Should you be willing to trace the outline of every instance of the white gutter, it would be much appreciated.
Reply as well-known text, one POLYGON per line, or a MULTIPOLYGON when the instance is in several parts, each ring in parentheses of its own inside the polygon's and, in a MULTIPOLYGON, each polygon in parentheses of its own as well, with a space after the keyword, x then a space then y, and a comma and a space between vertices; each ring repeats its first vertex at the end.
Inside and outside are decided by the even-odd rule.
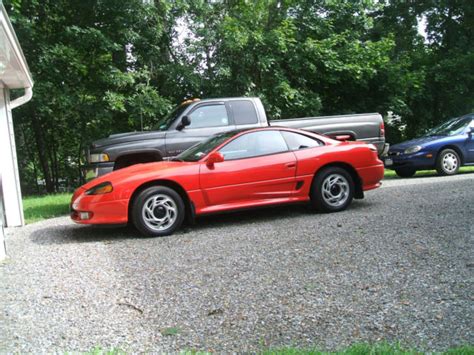
POLYGON ((15 107, 27 102, 31 99, 31 94, 29 92, 28 88, 32 88, 34 84, 31 75, 29 68, 20 45, 5 8, 1 0, 0 1, 0 35, 4 34, 6 37, 6 43, 4 44, 8 47, 1 50, 7 50, 12 56, 11 60, 15 58, 23 75, 22 80, 22 84, 10 85, 12 84, 3 80, 5 85, 11 89, 15 89, 23 87, 25 88, 25 96, 29 98, 16 105, 15 107))
POLYGON ((25 93, 23 96, 19 97, 14 100, 10 102, 10 107, 13 111, 13 109, 22 105, 26 103, 31 100, 33 93, 33 91, 31 87, 27 87, 26 89, 25 87, 25 93))

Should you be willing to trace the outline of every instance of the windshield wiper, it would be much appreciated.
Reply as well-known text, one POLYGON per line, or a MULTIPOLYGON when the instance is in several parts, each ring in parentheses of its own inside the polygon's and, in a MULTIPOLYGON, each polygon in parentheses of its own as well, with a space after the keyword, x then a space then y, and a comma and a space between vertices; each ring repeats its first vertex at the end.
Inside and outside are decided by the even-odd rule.
POLYGON ((184 160, 176 157, 174 157, 169 160, 171 161, 180 162, 184 162, 184 160))

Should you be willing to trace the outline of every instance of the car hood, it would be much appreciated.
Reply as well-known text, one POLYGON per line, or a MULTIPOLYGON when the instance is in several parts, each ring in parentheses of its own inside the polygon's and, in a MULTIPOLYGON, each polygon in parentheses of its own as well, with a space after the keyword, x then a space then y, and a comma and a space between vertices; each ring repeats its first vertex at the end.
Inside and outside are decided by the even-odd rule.
POLYGON ((81 188, 87 190, 103 182, 109 181, 113 184, 146 176, 148 174, 152 174, 154 178, 159 178, 164 175, 179 174, 179 170, 198 163, 192 162, 159 161, 150 163, 140 164, 133 165, 119 170, 114 171, 99 177, 83 185, 81 188))
POLYGON ((109 137, 97 140, 92 143, 92 148, 99 148, 118 144, 131 142, 136 141, 141 141, 145 140, 165 138, 166 132, 158 131, 147 131, 145 132, 132 132, 117 134, 110 135, 109 137))
POLYGON ((441 139, 445 137, 443 136, 424 136, 426 137, 422 137, 403 142, 398 144, 392 145, 389 150, 404 150, 410 147, 418 145, 419 146, 425 146, 430 143, 432 143, 441 139))

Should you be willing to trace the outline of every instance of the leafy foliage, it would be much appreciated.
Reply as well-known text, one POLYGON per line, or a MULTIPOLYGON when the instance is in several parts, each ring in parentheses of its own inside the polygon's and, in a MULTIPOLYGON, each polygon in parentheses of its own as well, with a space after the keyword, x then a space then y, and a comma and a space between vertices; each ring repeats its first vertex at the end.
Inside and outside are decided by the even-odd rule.
POLYGON ((381 1, 369 0, 336 1, 328 0, 294 0, 230 1, 180 0, 169 1, 117 0, 5 0, 5 4, 23 48, 35 81, 33 101, 15 111, 15 127, 18 143, 21 178, 25 192, 58 191, 78 184, 84 148, 93 140, 113 133, 150 128, 177 103, 189 97, 260 96, 270 117, 274 119, 329 114, 360 112, 376 112, 401 116, 398 127, 407 127, 404 132, 388 126, 390 142, 413 136, 446 118, 474 111, 474 2, 466 0, 381 1), (418 32, 420 20, 426 23, 426 39, 418 32))

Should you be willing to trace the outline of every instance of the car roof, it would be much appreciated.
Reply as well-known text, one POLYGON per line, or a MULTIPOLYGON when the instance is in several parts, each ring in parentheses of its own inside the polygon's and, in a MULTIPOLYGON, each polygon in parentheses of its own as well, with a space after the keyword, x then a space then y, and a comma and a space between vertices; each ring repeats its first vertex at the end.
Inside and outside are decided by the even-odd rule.
POLYGON ((234 137, 241 134, 250 132, 267 131, 285 131, 292 132, 304 135, 307 135, 325 142, 328 143, 334 140, 329 137, 322 135, 309 131, 299 129, 280 126, 267 126, 263 127, 253 127, 237 129, 231 130, 232 131, 221 132, 212 136, 226 135, 230 138, 234 137))

